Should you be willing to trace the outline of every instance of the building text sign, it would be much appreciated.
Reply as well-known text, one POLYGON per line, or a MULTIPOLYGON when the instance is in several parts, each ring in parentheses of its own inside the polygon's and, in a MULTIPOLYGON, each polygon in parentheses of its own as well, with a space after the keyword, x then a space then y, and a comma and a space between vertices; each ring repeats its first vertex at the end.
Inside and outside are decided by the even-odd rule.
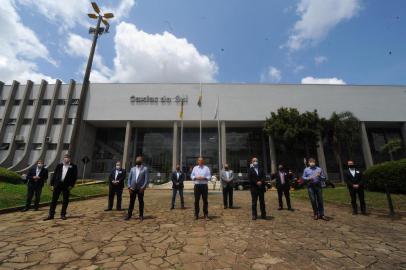
POLYGON ((186 95, 184 96, 178 95, 174 97, 166 96, 157 97, 151 96, 134 96, 134 95, 130 97, 130 100, 131 104, 151 104, 153 105, 161 103, 162 104, 169 105, 173 103, 178 104, 180 104, 183 98, 183 100, 184 104, 188 102, 188 96, 186 95))

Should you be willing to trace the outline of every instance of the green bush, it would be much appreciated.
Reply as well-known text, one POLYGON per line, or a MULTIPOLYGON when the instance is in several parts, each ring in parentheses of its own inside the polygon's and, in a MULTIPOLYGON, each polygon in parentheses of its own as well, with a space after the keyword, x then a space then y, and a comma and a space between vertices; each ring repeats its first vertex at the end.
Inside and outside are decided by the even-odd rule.
POLYGON ((9 170, 5 168, 0 167, 0 182, 8 182, 14 184, 20 184, 22 181, 21 175, 20 175, 17 173, 9 170))
POLYGON ((385 192, 385 185, 386 183, 390 192, 406 194, 406 159, 402 159, 397 161, 391 161, 378 164, 371 167, 366 170, 364 174, 367 182, 367 187, 369 190, 376 191, 385 192))

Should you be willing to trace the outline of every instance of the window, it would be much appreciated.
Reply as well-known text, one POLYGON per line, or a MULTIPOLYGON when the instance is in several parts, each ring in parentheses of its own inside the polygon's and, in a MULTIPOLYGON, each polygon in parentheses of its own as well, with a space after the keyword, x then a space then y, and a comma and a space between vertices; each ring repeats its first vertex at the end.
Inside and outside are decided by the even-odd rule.
POLYGON ((10 145, 9 143, 2 143, 0 146, 0 150, 8 150, 10 145))
POLYGON ((57 148, 57 144, 55 143, 48 143, 47 148, 49 150, 56 150, 57 148))
POLYGON ((30 125, 31 123, 31 119, 25 118, 24 120, 23 118, 23 123, 21 124, 26 125, 30 125))
POLYGON ((43 99, 42 101, 42 105, 47 106, 45 105, 50 105, 51 104, 51 100, 49 99, 43 99))
POLYGON ((6 102, 6 100, 0 100, 0 106, 5 106, 6 102))
POLYGON ((10 125, 8 126, 12 125, 16 125, 16 119, 9 119, 7 125, 10 125))
POLYGON ((75 119, 73 118, 69 118, 68 121, 68 125, 73 125, 75 121, 75 119))
POLYGON ((13 101, 15 102, 13 104, 16 106, 20 105, 21 101, 22 100, 17 99, 13 101))
POLYGON ((63 146, 63 150, 69 150, 69 143, 64 143, 63 146))
POLYGON ((57 105, 65 105, 66 104, 66 100, 64 99, 58 99, 57 101, 57 105))
POLYGON ((32 106, 34 104, 34 100, 33 99, 30 99, 29 101, 28 99, 27 106, 32 106))
POLYGON ((45 118, 39 118, 37 122, 38 125, 45 125, 47 123, 47 119, 45 118))
POLYGON ((24 150, 25 149, 25 145, 27 144, 24 143, 16 143, 16 150, 24 150))
POLYGON ((60 118, 54 118, 53 121, 53 125, 60 125, 62 123, 62 119, 60 118))
POLYGON ((42 148, 42 143, 33 143, 32 145, 32 149, 35 150, 41 150, 42 148))

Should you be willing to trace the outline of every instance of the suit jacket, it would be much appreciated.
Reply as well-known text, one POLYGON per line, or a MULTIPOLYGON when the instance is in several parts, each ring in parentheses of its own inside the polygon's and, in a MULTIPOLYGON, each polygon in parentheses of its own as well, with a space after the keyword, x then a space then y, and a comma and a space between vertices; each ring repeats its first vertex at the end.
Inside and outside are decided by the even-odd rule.
POLYGON ((131 168, 128 179, 128 188, 132 189, 133 190, 145 189, 147 186, 149 182, 149 175, 147 166, 141 165, 140 172, 138 176, 138 178, 136 178, 136 167, 131 168))
POLYGON ((224 186, 229 184, 233 184, 234 180, 234 174, 232 170, 227 171, 229 172, 229 177, 227 180, 227 175, 225 170, 222 170, 220 174, 220 179, 222 183, 224 186))
POLYGON ((173 171, 171 175, 172 187, 174 189, 183 189, 184 187, 185 174, 182 172, 180 172, 179 179, 177 177, 177 171, 173 171), (179 183, 179 185, 176 185, 176 183, 179 183))
POLYGON ((51 180, 51 186, 63 188, 74 187, 75 184, 77 180, 77 167, 75 164, 71 163, 70 164, 67 171, 64 181, 62 182, 63 163, 59 163, 55 168, 53 176, 51 180))
POLYGON ((352 185, 357 184, 358 184, 360 188, 363 188, 365 183, 362 175, 362 172, 356 169, 355 171, 355 175, 353 176, 350 172, 348 168, 344 173, 344 179, 348 187, 349 188, 353 188, 352 185))
POLYGON ((265 174, 263 169, 262 168, 258 168, 258 175, 254 167, 250 167, 248 171, 248 179, 250 183, 251 187, 251 190, 258 190, 265 191, 265 174), (262 185, 260 186, 257 185, 258 180, 262 182, 262 185))
POLYGON ((276 187, 277 189, 284 188, 290 188, 291 183, 290 183, 292 179, 292 175, 285 171, 283 171, 284 177, 284 183, 282 186, 281 180, 280 171, 279 171, 274 174, 273 173, 273 177, 276 181, 276 187))
POLYGON ((124 181, 126 177, 126 171, 127 170, 123 169, 118 170, 117 180, 116 178, 115 180, 116 171, 116 169, 113 169, 109 176, 109 186, 112 187, 117 187, 123 189, 124 187, 124 181), (117 184, 113 184, 113 182, 114 180, 119 181, 119 183, 117 184))
POLYGON ((39 175, 40 179, 36 179, 38 180, 36 181, 32 178, 37 175, 36 174, 37 166, 32 166, 34 167, 30 168, 26 177, 28 184, 29 182, 36 183, 42 187, 47 179, 48 179, 48 169, 44 167, 41 168, 39 175))

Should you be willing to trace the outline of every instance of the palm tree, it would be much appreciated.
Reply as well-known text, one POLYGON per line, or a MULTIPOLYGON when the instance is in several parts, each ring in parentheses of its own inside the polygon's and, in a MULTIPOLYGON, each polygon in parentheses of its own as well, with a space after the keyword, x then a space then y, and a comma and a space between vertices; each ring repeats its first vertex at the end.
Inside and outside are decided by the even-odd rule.
POLYGON ((327 141, 332 146, 335 158, 339 168, 340 177, 341 181, 344 181, 344 172, 342 160, 342 156, 344 148, 344 146, 347 150, 350 158, 354 155, 354 149, 355 145, 359 142, 360 136, 359 132, 360 128, 360 124, 358 118, 355 117, 352 112, 347 111, 339 113, 333 112, 329 119, 322 119, 322 124, 324 128, 323 134, 327 141))

